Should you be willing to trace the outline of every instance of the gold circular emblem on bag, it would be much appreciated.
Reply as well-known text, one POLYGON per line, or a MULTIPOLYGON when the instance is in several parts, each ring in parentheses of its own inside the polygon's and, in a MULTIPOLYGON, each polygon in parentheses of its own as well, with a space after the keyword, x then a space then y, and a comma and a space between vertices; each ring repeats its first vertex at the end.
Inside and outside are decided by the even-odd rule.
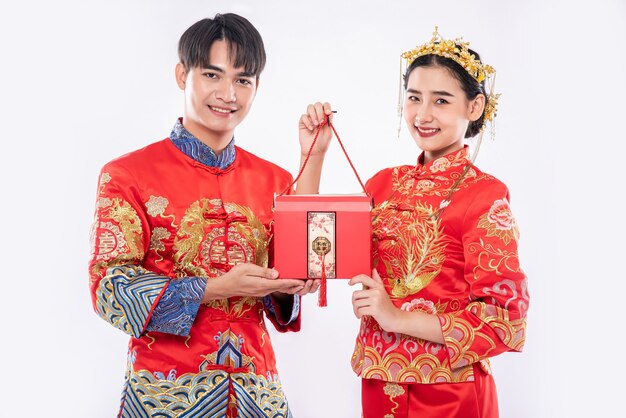
POLYGON ((315 253, 320 256, 322 256, 330 252, 331 248, 331 243, 329 239, 325 237, 321 236, 316 238, 315 238, 312 243, 312 248, 315 253))

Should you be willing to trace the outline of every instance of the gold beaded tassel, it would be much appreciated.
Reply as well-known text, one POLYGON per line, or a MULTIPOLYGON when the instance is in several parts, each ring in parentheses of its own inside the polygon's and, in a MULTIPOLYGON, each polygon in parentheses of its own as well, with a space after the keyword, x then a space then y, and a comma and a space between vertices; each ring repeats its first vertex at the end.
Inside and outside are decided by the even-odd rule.
POLYGON ((403 110, 404 92, 404 88, 403 81, 404 77, 403 68, 403 59, 401 55, 400 60, 400 67, 399 82, 398 99, 397 112, 399 120, 397 134, 398 139, 401 131, 402 123, 403 110))
POLYGON ((487 102, 490 107, 490 136, 492 141, 496 140, 495 139, 496 131, 496 124, 495 120, 497 113, 496 114, 498 100, 501 94, 494 94, 495 88, 496 73, 494 71, 489 78, 489 95, 487 99, 487 102))

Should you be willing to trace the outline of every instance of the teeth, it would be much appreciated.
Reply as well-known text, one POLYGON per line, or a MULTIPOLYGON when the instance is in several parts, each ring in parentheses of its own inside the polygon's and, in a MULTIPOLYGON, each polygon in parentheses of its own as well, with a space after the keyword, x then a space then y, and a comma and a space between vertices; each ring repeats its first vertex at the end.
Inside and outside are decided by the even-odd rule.
POLYGON ((435 128, 431 129, 425 129, 417 127, 420 132, 427 133, 434 133, 438 131, 440 129, 435 128))
POLYGON ((210 108, 215 111, 219 112, 220 113, 231 113, 231 110, 218 108, 214 107, 211 106, 210 108))

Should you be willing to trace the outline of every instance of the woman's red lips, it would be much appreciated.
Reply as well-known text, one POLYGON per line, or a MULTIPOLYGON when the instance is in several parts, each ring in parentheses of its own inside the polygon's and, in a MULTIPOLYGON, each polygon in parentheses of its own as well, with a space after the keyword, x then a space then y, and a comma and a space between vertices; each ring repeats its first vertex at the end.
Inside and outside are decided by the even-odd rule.
POLYGON ((437 128, 433 128, 417 126, 416 128, 418 133, 420 137, 430 137, 435 135, 441 130, 437 128))

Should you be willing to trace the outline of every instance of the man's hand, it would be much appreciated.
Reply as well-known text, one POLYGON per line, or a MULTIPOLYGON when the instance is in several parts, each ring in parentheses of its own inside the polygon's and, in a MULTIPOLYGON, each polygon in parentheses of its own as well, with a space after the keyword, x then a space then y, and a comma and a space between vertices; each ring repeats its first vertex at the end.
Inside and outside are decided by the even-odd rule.
POLYGON ((275 292, 279 292, 293 294, 304 290, 306 287, 305 281, 301 280, 287 279, 278 279, 278 271, 262 267, 248 263, 235 265, 228 273, 213 279, 208 279, 203 300, 203 303, 216 299, 222 299, 235 296, 241 296, 262 297, 275 292))
POLYGON ((299 291, 295 288, 291 289, 293 291, 281 291, 273 293, 273 296, 279 299, 283 298, 287 295, 296 294, 303 296, 309 293, 315 293, 319 289, 320 283, 320 279, 310 279, 305 281, 304 287, 299 291))

